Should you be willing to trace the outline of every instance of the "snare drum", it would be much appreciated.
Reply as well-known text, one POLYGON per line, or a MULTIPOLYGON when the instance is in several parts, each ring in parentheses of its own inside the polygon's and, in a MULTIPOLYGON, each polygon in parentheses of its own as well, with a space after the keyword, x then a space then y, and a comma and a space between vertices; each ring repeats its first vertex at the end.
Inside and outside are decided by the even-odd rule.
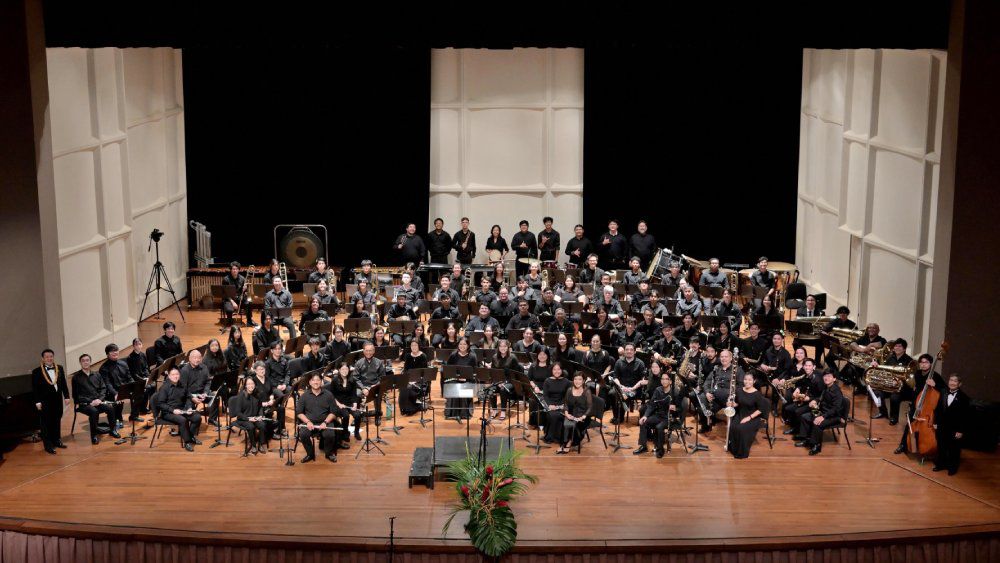
POLYGON ((549 261, 545 261, 541 262, 541 268, 544 269, 558 269, 558 266, 557 261, 553 260, 549 261))

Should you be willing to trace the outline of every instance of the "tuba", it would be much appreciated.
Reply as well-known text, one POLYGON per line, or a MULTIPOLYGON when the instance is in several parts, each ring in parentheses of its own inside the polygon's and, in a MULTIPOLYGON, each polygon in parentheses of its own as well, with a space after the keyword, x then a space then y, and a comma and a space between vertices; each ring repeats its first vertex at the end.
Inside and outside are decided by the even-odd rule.
POLYGON ((830 334, 838 340, 840 341, 841 345, 846 345, 856 340, 865 334, 865 329, 832 328, 830 334))
POLYGON ((917 363, 915 360, 906 365, 895 366, 881 365, 866 368, 863 378, 863 382, 874 390, 891 393, 897 393, 901 391, 904 385, 908 382, 912 382, 912 377, 917 368, 917 363))
POLYGON ((856 351, 852 352, 849 362, 863 370, 867 370, 870 366, 871 362, 874 361, 878 364, 883 364, 891 353, 892 348, 891 344, 887 343, 883 347, 871 352, 860 352, 856 351))

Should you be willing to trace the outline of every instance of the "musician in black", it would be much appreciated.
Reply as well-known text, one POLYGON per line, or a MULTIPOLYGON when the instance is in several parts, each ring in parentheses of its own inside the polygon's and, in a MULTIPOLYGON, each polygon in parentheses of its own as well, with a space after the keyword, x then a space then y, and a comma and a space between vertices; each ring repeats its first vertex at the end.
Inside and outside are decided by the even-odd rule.
MULTIPOLYGON (((648 295, 648 301, 640 306, 640 311, 644 312, 648 310, 652 311, 654 317, 659 319, 670 314, 661 300, 661 296, 659 292, 655 290, 651 290, 648 295)), ((635 294, 633 297, 633 304, 637 298, 641 300, 642 292, 640 288, 640 293, 635 294)), ((640 284, 641 289, 644 284, 640 284)))
POLYGON ((519 223, 519 231, 513 235, 510 245, 515 252, 517 260, 515 263, 515 272, 518 279, 529 272, 528 264, 522 263, 519 259, 526 258, 537 258, 537 241, 534 234, 529 231, 529 224, 527 220, 521 220, 519 223))
POLYGON ((771 296, 767 296, 760 300, 760 306, 755 309, 753 317, 756 320, 762 320, 766 318, 779 319, 781 316, 774 304, 774 298, 771 296))
POLYGON ((90 433, 92 444, 98 444, 98 417, 101 412, 106 415, 111 437, 119 438, 116 423, 116 411, 113 404, 107 400, 109 392, 104 379, 98 372, 94 372, 90 369, 92 361, 88 354, 84 354, 79 357, 81 369, 72 375, 72 394, 77 411, 89 418, 90 433))
POLYGON ((320 301, 314 296, 309 303, 309 308, 304 312, 300 318, 299 329, 304 335, 320 337, 321 341, 325 341, 326 337, 323 333, 307 333, 306 328, 306 323, 317 321, 328 321, 330 318, 326 311, 320 307, 320 301))
POLYGON ((371 285, 373 282, 374 274, 372 271, 372 262, 368 258, 361 261, 361 270, 354 273, 353 284, 357 285, 364 281, 371 285))
POLYGON ((744 358, 751 360, 754 365, 763 360, 763 355, 767 348, 772 346, 772 340, 761 334, 759 324, 755 322, 751 322, 748 329, 749 333, 748 337, 744 339, 739 339, 736 344, 744 358))
POLYGON ((692 318, 696 318, 700 316, 702 312, 703 303, 700 297, 696 295, 693 287, 686 285, 683 289, 683 298, 677 302, 677 306, 676 310, 678 315, 692 314, 692 318))
POLYGON ((524 329, 522 339, 513 344, 513 352, 536 354, 540 353, 545 347, 534 338, 536 329, 529 327, 524 329))
MULTIPOLYGON (((283 353, 283 344, 278 340, 271 345, 268 357, 265 361, 266 377, 277 405, 284 405, 284 398, 291 394, 290 376, 288 372, 288 359, 283 353)), ((281 432, 286 432, 284 411, 279 406, 277 410, 279 427, 281 432)))
POLYGON ((350 345, 345 339, 343 326, 337 324, 333 330, 333 336, 327 343, 323 350, 324 357, 330 362, 334 362, 342 358, 350 352, 350 345))
POLYGON ((556 262, 560 248, 560 235, 558 231, 553 230, 553 218, 547 216, 543 218, 544 229, 537 234, 537 247, 539 251, 539 259, 544 262, 549 261, 556 262))
POLYGON ((488 309, 493 301, 497 299, 497 294, 492 289, 491 282, 488 276, 483 275, 480 281, 480 289, 475 292, 471 298, 471 300, 486 305, 488 309))
POLYGON ((426 235, 426 246, 430 255, 430 263, 445 264, 449 262, 449 256, 452 249, 453 240, 450 234, 443 230, 443 218, 435 218, 433 224, 435 228, 426 235))
POLYGON ((629 256, 629 246, 628 241, 618 230, 619 226, 618 222, 612 218, 608 225, 608 231, 601 235, 599 239, 598 246, 601 250, 601 267, 605 270, 626 269, 627 260, 629 256))
POLYGON ((733 300, 733 293, 729 288, 723 290, 722 298, 715 305, 715 314, 722 317, 727 317, 730 331, 733 335, 738 335, 742 324, 742 313, 739 306, 733 300))
POLYGON ((624 276, 624 282, 626 286, 631 285, 637 285, 642 281, 647 279, 645 272, 640 269, 640 258, 637 256, 632 256, 629 261, 629 269, 624 276))
POLYGON ((541 300, 537 302, 533 314, 540 317, 545 314, 550 317, 554 317, 556 309, 560 306, 554 298, 554 291, 550 288, 546 288, 542 293, 541 300))
POLYGON ((635 345, 629 342, 624 345, 622 356, 614 365, 614 377, 618 383, 611 391, 618 395, 612 406, 614 417, 611 423, 618 424, 624 420, 626 407, 632 411, 636 399, 640 398, 643 389, 647 384, 647 369, 643 361, 635 357, 635 345))
MULTIPOLYGON (((544 426, 545 432, 543 441, 548 444, 561 442, 562 438, 565 418, 564 413, 567 393, 572 385, 563 375, 562 366, 558 363, 552 363, 551 376, 544 381, 541 388, 543 398, 545 402, 545 415, 544 426)), ((561 449, 562 453, 567 453, 561 449)))
POLYGON ((708 338, 698 327, 694 322, 694 316, 690 313, 685 313, 682 318, 682 322, 681 326, 675 329, 675 337, 685 346, 689 346, 692 339, 698 339, 703 341, 708 338))
POLYGON ((648 226, 646 220, 640 220, 637 226, 637 232, 630 237, 629 242, 629 248, 630 254, 639 259, 642 270, 645 271, 648 267, 656 251, 656 241, 652 234, 648 234, 648 226))
POLYGON ((655 447, 655 454, 657 458, 662 458, 664 454, 665 435, 676 407, 673 403, 673 396, 671 392, 672 378, 669 373, 662 373, 659 378, 661 384, 653 392, 643 415, 638 422, 640 429, 638 443, 639 447, 632 454, 639 455, 648 451, 648 444, 650 431, 652 431, 655 447))
MULTIPOLYGON (((883 415, 887 415, 891 426, 898 424, 898 420, 900 407, 903 400, 912 401, 913 397, 908 387, 904 385, 899 392, 891 393, 884 391, 878 392, 882 399, 882 403, 880 407, 880 411, 883 415)), ((886 360, 884 365, 892 367, 898 366, 907 367, 914 361, 906 352, 907 340, 900 338, 893 342, 892 348, 892 352, 886 360)))
MULTIPOLYGON (((105 346, 106 358, 99 371, 109 392, 107 399, 112 401, 117 400, 121 402, 129 398, 124 396, 119 396, 119 388, 137 381, 142 381, 143 379, 133 377, 126 361, 120 359, 120 349, 116 344, 112 343, 105 346)), ((121 429, 122 423, 123 403, 119 402, 115 405, 117 425, 121 429)), ((130 412, 130 420, 142 421, 138 411, 138 405, 130 412)))
POLYGON ((326 260, 321 257, 316 260, 316 270, 310 272, 307 283, 318 284, 320 280, 327 280, 332 272, 328 272, 326 260))
MULTIPOLYGON (((458 308, 452 305, 452 297, 447 293, 440 295, 440 306, 434 309, 430 318, 433 320, 449 320, 449 324, 455 325, 456 329, 460 329, 463 324, 463 318, 458 308)), ((431 341, 432 346, 437 346, 444 337, 440 334, 434 334, 431 341)))
POLYGON ((574 228, 574 237, 568 240, 565 250, 568 259, 568 263, 578 268, 583 268, 588 256, 594 252, 593 246, 590 240, 584 236, 584 227, 578 223, 574 228))
POLYGON ((281 277, 280 270, 280 262, 276 259, 271 259, 268 269, 268 271, 264 274, 263 279, 264 284, 270 285, 275 277, 281 277))
POLYGON ((412 285, 414 277, 409 273, 404 273, 401 277, 402 284, 396 291, 405 295, 406 299, 406 303, 412 310, 417 311, 418 303, 423 297, 424 293, 413 285, 412 285))
POLYGON ((163 324, 164 334, 154 342, 155 363, 158 366, 171 357, 181 354, 183 351, 180 338, 175 335, 176 326, 172 321, 168 321, 163 324))
POLYGON ((777 385, 783 383, 792 364, 792 357, 784 346, 784 338, 780 332, 775 332, 771 338, 772 345, 765 352, 762 360, 758 366, 758 371, 762 373, 767 379, 777 385))
POLYGON ((578 280, 581 285, 593 285, 596 287, 599 283, 600 279, 604 272, 598 265, 598 254, 592 253, 587 256, 584 267, 578 272, 578 280))
POLYGON ((235 286, 236 299, 223 298, 222 303, 222 308, 227 321, 231 324, 234 313, 238 310, 242 308, 245 324, 250 325, 250 300, 249 295, 244 295, 244 286, 247 280, 238 273, 241 266, 239 262, 234 261, 230 263, 230 271, 222 279, 221 285, 226 286, 235 286), (240 306, 239 301, 241 295, 243 299, 242 307, 240 306))
POLYGON ((452 246, 456 253, 456 261, 463 265, 468 265, 473 263, 476 253, 476 243, 475 234, 469 230, 469 220, 466 216, 461 218, 461 229, 454 234, 452 246))
MULTIPOLYGON (((353 307, 356 303, 361 302, 365 310, 370 310, 377 301, 377 297, 374 292, 369 291, 369 285, 367 281, 363 280, 358 284, 357 291, 350 297, 350 301, 353 310, 353 307)), ((403 287, 396 291, 399 294, 408 295, 403 291, 403 287)), ((407 278, 407 274, 403 274, 404 278, 407 278)))
POLYGON ((627 317, 624 322, 625 326, 625 331, 617 332, 613 335, 613 342, 617 350, 618 357, 624 356, 624 348, 626 344, 631 344, 637 349, 641 349, 644 341, 643 335, 637 331, 637 323, 635 318, 631 317, 627 317))
POLYGON ((432 300, 437 301, 441 301, 444 295, 448 295, 451 299, 451 304, 456 306, 460 299, 459 292, 452 288, 451 276, 447 275, 440 276, 440 287, 433 293, 432 300))
POLYGON ((405 233, 397 238, 393 245, 393 249, 397 254, 399 263, 404 264, 408 263, 423 264, 426 259, 427 251, 423 239, 415 234, 416 230, 416 225, 412 223, 407 224, 405 233))
POLYGON ((485 249, 487 252, 494 250, 500 253, 500 261, 504 260, 510 249, 509 248, 506 240, 501 235, 502 231, 500 225, 493 225, 491 228, 491 235, 487 239, 485 245, 485 249))
POLYGON ((65 407, 69 406, 70 393, 67 384, 64 366, 54 363, 54 350, 46 349, 41 352, 42 361, 39 366, 32 371, 32 395, 35 406, 40 413, 40 427, 42 440, 45 451, 50 454, 56 454, 55 448, 65 449, 66 446, 61 439, 61 420, 65 407))
POLYGON ((674 336, 675 331, 674 326, 665 322, 660 328, 661 337, 653 343, 652 349, 653 355, 653 359, 657 362, 665 366, 674 366, 679 365, 684 349, 683 343, 674 336))
POLYGON ((246 457, 252 452, 255 456, 258 452, 266 454, 271 436, 271 426, 264 416, 264 409, 260 396, 257 391, 257 382, 255 378, 249 377, 245 380, 243 389, 226 403, 230 416, 234 418, 233 426, 240 428, 244 431, 246 437, 244 451, 242 456, 246 457))
POLYGON ((197 437, 200 428, 201 416, 197 411, 187 387, 181 380, 181 371, 175 367, 170 369, 167 379, 154 396, 153 403, 158 411, 158 417, 166 421, 177 425, 179 434, 186 450, 194 451, 193 446, 202 443, 197 437))
POLYGON ((280 343, 281 339, 277 327, 273 326, 273 317, 269 314, 264 314, 262 321, 262 325, 253 332, 252 341, 252 347, 254 355, 257 356, 261 350, 269 350, 272 344, 276 342, 280 343))
POLYGON ((843 407, 844 396, 832 372, 826 372, 823 376, 824 388, 819 398, 810 401, 809 406, 811 410, 800 416, 799 435, 806 438, 794 444, 798 447, 810 447, 809 455, 815 455, 821 452, 822 446, 822 430, 842 424, 841 414, 843 407))
MULTIPOLYGON (((887 344, 887 340, 879 334, 881 329, 877 323, 870 323, 866 326, 864 334, 846 347, 851 352, 865 353, 870 354, 882 348, 887 344)), ((864 372, 862 368, 848 361, 843 367, 840 372, 840 378, 846 382, 854 384, 860 391, 864 386, 862 379, 864 372)), ((873 416, 874 419, 881 418, 886 415, 883 401, 883 406, 873 416)))
MULTIPOLYGON (((513 379, 515 374, 524 374, 524 369, 513 355, 511 345, 507 339, 500 339, 496 345, 496 352, 489 367, 493 369, 500 369, 504 370, 505 376, 505 381, 509 381, 513 379)), ((517 398, 512 385, 504 384, 499 387, 499 394, 500 408, 498 412, 497 407, 497 400, 495 395, 491 406, 493 407, 492 417, 502 420, 506 420, 506 413, 510 398, 517 398)))
POLYGON ((586 386, 583 373, 578 372, 570 376, 572 383, 566 394, 564 399, 562 439, 557 454, 567 454, 570 448, 580 446, 583 437, 590 423, 591 414, 594 408, 592 392, 586 386))
POLYGON ((466 328, 466 332, 478 332, 485 331, 486 327, 491 327, 496 334, 501 330, 497 320, 490 316, 490 310, 488 304, 484 303, 480 303, 478 309, 478 315, 472 318, 469 322, 466 328))
POLYGON ((284 325, 289 331, 290 339, 295 339, 297 335, 294 322, 291 317, 279 316, 279 309, 287 309, 290 313, 293 306, 293 298, 290 292, 284 288, 283 280, 279 277, 275 277, 272 281, 272 289, 267 292, 264 299, 264 308, 262 312, 262 316, 269 311, 272 314, 274 325, 284 325))
POLYGON ((823 380, 823 374, 816 371, 816 365, 814 359, 806 358, 803 363, 803 371, 804 377, 796 382, 795 386, 791 389, 788 401, 782 409, 781 414, 783 421, 790 427, 782 432, 787 435, 796 433, 801 423, 801 416, 811 411, 808 403, 820 397, 825 387, 823 380))
POLYGON ((718 258, 711 258, 709 261, 709 269, 702 272, 699 281, 699 287, 727 287, 728 283, 726 274, 720 270, 720 262, 718 258))
POLYGON ((519 278, 518 277, 514 299, 518 303, 522 301, 529 302, 533 301, 535 302, 539 301, 538 291, 530 285, 527 275, 519 278))
POLYGON ((947 470, 948 475, 954 475, 957 471, 960 463, 961 441, 971 424, 972 411, 969 397, 961 388, 962 380, 958 374, 951 374, 948 379, 947 385, 935 410, 935 426, 938 452, 933 471, 947 470))
POLYGON ((741 386, 735 392, 735 400, 727 403, 728 406, 735 408, 736 412, 731 421, 727 451, 737 459, 744 459, 748 457, 753 442, 758 432, 767 422, 766 417, 769 407, 768 402, 756 388, 755 379, 752 374, 746 372, 740 382, 741 386))
POLYGON ((211 423, 217 425, 218 403, 213 400, 210 407, 207 403, 211 388, 212 378, 208 368, 203 363, 203 356, 197 348, 188 352, 188 362, 180 369, 181 381, 187 391, 190 400, 197 409, 198 405, 203 405, 211 423))
MULTIPOLYGON (((355 440, 361 440, 360 429, 361 415, 364 410, 362 402, 365 398, 361 396, 362 389, 348 363, 342 363, 327 388, 334 396, 339 413, 338 414, 341 431, 344 436, 349 436, 348 422, 353 420, 355 440)), ((343 448, 349 447, 342 444, 343 448)))
POLYGON ((330 289, 326 281, 327 280, 320 280, 316 286, 316 292, 312 295, 310 299, 316 299, 320 305, 334 305, 332 312, 333 314, 340 310, 342 306, 337 296, 330 289))
POLYGON ((380 383, 382 377, 388 373, 389 369, 383 360, 374 357, 375 345, 369 342, 363 346, 363 355, 353 366, 354 372, 359 382, 365 390, 380 383))
MULTIPOLYGON (((918 368, 914 374, 914 385, 910 399, 910 403, 907 418, 908 421, 912 421, 916 411, 916 400, 925 387, 933 388, 945 394, 946 385, 939 373, 932 370, 934 362, 934 358, 929 354, 921 354, 918 359, 918 368)), ((906 452, 910 429, 908 424, 904 425, 903 432, 900 442, 894 453, 899 454, 906 452)), ((902 391, 907 391, 908 387, 904 385, 902 391)))
MULTIPOLYGON (((533 263, 529 265, 529 273, 522 277, 530 288, 534 291, 536 295, 541 293, 543 284, 543 279, 539 272, 540 264, 538 263, 533 263)), ((537 297, 533 298, 537 300, 537 297)))
POLYGON ((567 317, 565 310, 561 307, 556 307, 553 320, 546 329, 546 332, 553 333, 563 333, 569 336, 571 343, 576 332, 577 332, 572 323, 567 317))
MULTIPOLYGON (((714 371, 707 376, 703 384, 702 393, 711 411, 717 416, 726 405, 734 381, 738 384, 743 380, 744 371, 738 366, 734 365, 732 354, 728 349, 719 353, 720 364, 714 371)), ((701 417, 703 425, 702 432, 709 431, 714 423, 714 417, 706 421, 703 415, 701 417)))
POLYGON ((518 302, 517 314, 509 319, 506 327, 506 331, 530 328, 537 332, 540 328, 538 318, 529 312, 527 300, 518 302))
POLYGON ((681 282, 684 278, 681 272, 681 264, 676 261, 671 261, 668 265, 668 274, 661 279, 663 285, 668 286, 666 292, 675 291, 680 288, 681 282))
POLYGON ((336 452, 339 443, 334 422, 336 416, 339 411, 333 395, 329 391, 322 389, 323 382, 321 374, 313 373, 309 380, 309 387, 297 402, 295 411, 298 430, 297 435, 304 448, 306 455, 301 459, 301 463, 307 463, 315 460, 315 446, 313 442, 313 436, 320 435, 320 445, 326 458, 331 462, 337 462, 336 452))

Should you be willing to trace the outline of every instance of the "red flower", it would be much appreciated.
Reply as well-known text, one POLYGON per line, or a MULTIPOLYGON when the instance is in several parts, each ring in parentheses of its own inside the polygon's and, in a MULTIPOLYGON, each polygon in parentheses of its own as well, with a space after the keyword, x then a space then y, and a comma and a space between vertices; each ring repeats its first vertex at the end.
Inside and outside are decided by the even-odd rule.
POLYGON ((486 487, 485 487, 482 493, 481 500, 485 501, 489 496, 490 491, 488 486, 486 487))
POLYGON ((490 478, 493 474, 494 470, 492 466, 490 465, 485 468, 486 475, 490 478))
POLYGON ((498 501, 497 503, 497 507, 508 507, 509 505, 510 504, 506 501, 498 501))
POLYGON ((464 497, 468 497, 470 493, 469 487, 466 485, 462 485, 461 488, 462 493, 464 497))

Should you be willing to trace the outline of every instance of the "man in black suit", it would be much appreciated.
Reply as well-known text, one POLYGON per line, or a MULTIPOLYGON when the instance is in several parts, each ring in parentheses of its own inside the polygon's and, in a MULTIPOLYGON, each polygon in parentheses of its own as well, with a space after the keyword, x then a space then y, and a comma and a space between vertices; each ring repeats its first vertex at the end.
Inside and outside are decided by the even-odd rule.
MULTIPOLYGON (((125 360, 120 359, 120 348, 112 342, 105 347, 106 359, 99 371, 109 392, 108 400, 126 400, 124 396, 118 396, 118 389, 129 384, 134 380, 129 367, 125 360)), ((116 426, 122 427, 122 416, 124 403, 119 403, 115 405, 116 413, 116 426)), ((138 415, 138 409, 133 409, 129 420, 143 421, 138 415)))
POLYGON ((961 445, 960 441, 967 430, 971 413, 970 401, 968 395, 961 390, 961 377, 957 374, 953 374, 948 378, 947 391, 942 396, 935 410, 935 426, 938 449, 938 456, 932 471, 947 470, 948 475, 953 475, 957 472, 960 460, 961 445))
POLYGON ((800 417, 799 435, 805 439, 794 443, 798 447, 810 447, 809 455, 815 455, 821 452, 822 446, 822 433, 824 429, 841 424, 841 414, 843 395, 833 373, 828 371, 823 376, 823 382, 825 386, 819 398, 810 402, 809 406, 812 412, 807 412, 800 417))
POLYGON ((98 435, 98 415, 103 412, 106 416, 110 430, 109 435, 115 438, 120 438, 116 428, 116 414, 113 404, 107 403, 108 390, 102 376, 98 373, 91 371, 91 357, 87 354, 82 354, 79 358, 81 369, 72 375, 73 398, 79 412, 89 418, 91 441, 95 445, 99 442, 98 435))
POLYGON ((32 391, 36 408, 40 411, 41 425, 41 435, 45 451, 50 454, 56 454, 55 448, 67 448, 61 439, 61 423, 64 407, 69 405, 69 394, 64 367, 54 363, 54 352, 50 349, 44 349, 41 354, 42 360, 41 365, 32 371, 32 391))
MULTIPOLYGON (((822 358, 823 347, 822 342, 818 334, 797 336, 793 340, 793 350, 803 346, 813 346, 816 350, 816 361, 820 362, 822 358)), ((810 294, 806 297, 804 305, 797 310, 797 318, 810 317, 818 317, 825 316, 825 311, 821 309, 817 306, 815 295, 810 294)))

